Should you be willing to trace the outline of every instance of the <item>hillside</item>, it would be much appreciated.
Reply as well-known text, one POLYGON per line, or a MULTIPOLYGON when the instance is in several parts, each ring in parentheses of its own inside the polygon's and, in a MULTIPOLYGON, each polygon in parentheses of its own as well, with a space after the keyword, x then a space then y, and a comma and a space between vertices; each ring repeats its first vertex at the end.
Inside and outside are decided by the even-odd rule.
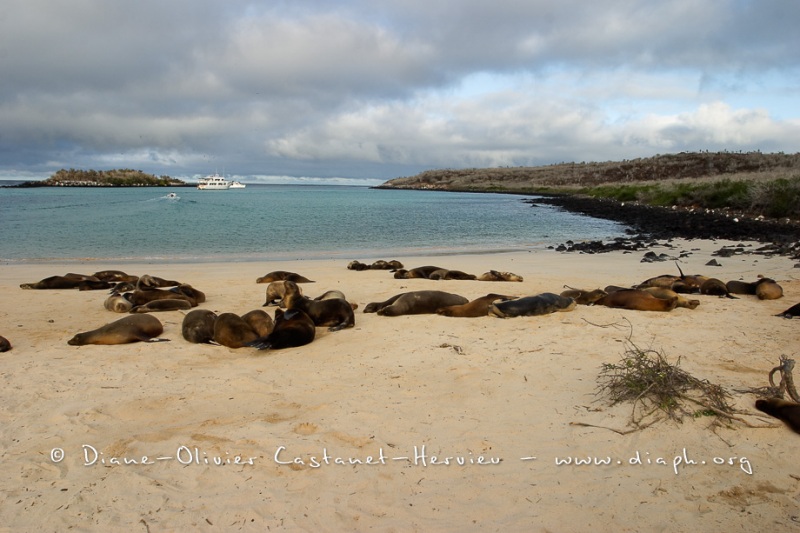
POLYGON ((61 169, 45 180, 38 182, 26 182, 20 187, 47 187, 51 186, 70 187, 129 187, 178 186, 183 186, 187 184, 181 180, 165 176, 157 177, 138 170, 125 169, 103 170, 89 170, 61 169))

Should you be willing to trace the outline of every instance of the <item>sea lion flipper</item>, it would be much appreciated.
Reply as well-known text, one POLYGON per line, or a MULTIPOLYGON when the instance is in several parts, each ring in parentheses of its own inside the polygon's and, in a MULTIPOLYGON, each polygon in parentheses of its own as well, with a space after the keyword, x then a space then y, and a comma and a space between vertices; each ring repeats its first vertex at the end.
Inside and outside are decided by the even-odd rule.
POLYGON ((142 336, 141 338, 140 336, 140 340, 144 342, 169 342, 170 340, 171 339, 161 338, 150 338, 142 336))

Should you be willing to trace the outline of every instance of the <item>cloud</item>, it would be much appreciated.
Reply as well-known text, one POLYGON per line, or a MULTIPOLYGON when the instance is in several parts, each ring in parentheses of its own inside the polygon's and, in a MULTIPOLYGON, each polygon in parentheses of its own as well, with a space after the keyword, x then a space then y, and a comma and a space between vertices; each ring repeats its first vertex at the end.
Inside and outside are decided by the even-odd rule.
POLYGON ((52 0, 8 0, 0 16, 0 173, 49 173, 63 166, 79 168, 135 167, 158 174, 189 176, 224 167, 243 176, 301 176, 385 179, 430 168, 512 165, 636 157, 674 150, 727 149, 796 150, 798 135, 798 64, 800 6, 790 0, 712 0, 708 2, 611 1, 602 3, 502 0, 492 3, 475 0, 431 2, 412 0, 259 3, 244 0, 113 3, 90 0, 69 4, 52 0))

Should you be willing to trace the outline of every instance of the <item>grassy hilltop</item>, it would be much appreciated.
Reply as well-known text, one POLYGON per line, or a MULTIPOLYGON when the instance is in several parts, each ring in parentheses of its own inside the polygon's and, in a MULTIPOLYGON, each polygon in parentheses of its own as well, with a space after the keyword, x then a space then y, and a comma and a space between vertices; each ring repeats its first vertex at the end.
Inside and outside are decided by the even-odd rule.
POLYGON ((713 209, 731 209, 757 216, 800 220, 800 154, 766 154, 759 152, 740 153, 728 152, 686 152, 617 162, 567 163, 537 167, 511 167, 455 170, 447 169, 426 171, 415 176, 392 179, 380 187, 387 188, 538 194, 564 194, 611 199, 657 206, 672 206, 713 209))

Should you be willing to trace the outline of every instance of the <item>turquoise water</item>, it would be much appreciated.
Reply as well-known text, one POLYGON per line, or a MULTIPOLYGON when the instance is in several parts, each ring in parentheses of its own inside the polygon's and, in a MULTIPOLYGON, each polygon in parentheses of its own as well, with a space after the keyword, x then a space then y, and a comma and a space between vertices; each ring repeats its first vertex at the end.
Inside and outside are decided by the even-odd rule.
POLYGON ((615 223, 565 212, 546 206, 534 208, 522 201, 529 196, 370 189, 365 187, 264 185, 250 185, 245 189, 222 191, 202 191, 192 188, 68 188, 0 189, 0 262, 25 262, 87 260, 182 262, 277 260, 326 258, 364 259, 396 256, 453 254, 536 249, 570 240, 607 239, 622 235, 625 228, 615 223), (165 197, 171 191, 178 195, 177 200, 165 197))

